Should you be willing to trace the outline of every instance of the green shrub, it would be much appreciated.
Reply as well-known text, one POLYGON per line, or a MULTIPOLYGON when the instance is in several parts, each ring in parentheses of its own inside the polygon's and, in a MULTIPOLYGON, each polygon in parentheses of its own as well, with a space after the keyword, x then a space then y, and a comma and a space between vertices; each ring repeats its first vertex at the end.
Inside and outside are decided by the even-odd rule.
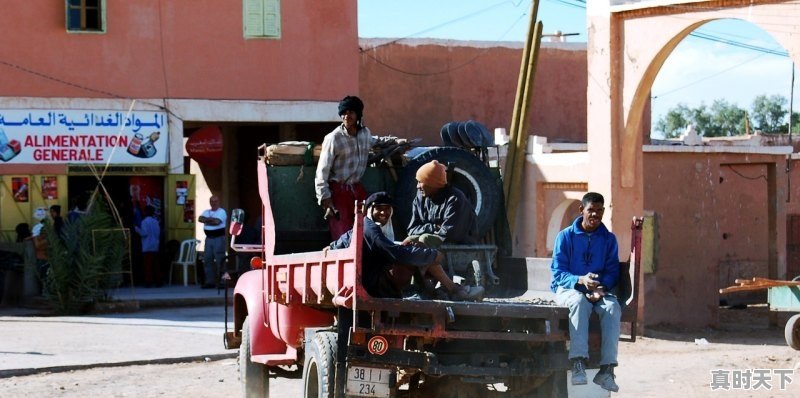
POLYGON ((76 314, 85 313, 95 302, 108 299, 108 290, 119 286, 122 281, 122 265, 128 251, 129 238, 126 230, 122 230, 111 215, 107 202, 101 198, 96 200, 88 207, 89 211, 72 222, 65 220, 60 237, 56 232, 52 222, 48 222, 46 229, 48 246, 47 253, 50 266, 44 279, 45 294, 57 314, 76 314))

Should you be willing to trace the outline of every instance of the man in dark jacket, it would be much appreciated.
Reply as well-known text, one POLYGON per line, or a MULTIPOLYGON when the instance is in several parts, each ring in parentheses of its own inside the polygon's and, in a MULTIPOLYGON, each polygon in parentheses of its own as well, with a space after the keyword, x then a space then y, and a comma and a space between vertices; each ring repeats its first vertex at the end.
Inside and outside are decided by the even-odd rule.
POLYGON ((476 218, 473 205, 460 189, 448 185, 445 165, 434 160, 420 167, 416 174, 418 193, 412 204, 412 216, 408 229, 408 238, 402 243, 407 244, 419 242, 428 247, 439 247, 442 243, 455 244, 472 244, 477 242, 476 229, 476 218))
POLYGON ((616 286, 620 274, 617 239, 603 224, 604 198, 599 193, 589 192, 582 199, 580 210, 582 214, 569 226, 560 232, 556 238, 551 267, 552 278, 551 289, 556 294, 555 299, 557 304, 569 308, 570 351, 568 356, 573 362, 572 385, 588 384, 585 369, 588 353, 588 334, 589 320, 593 311, 599 315, 601 326, 601 369, 592 381, 605 389, 616 392, 619 388, 615 381, 613 369, 617 364, 618 343, 620 332, 621 308, 616 298, 610 291, 616 286))
MULTIPOLYGON (((362 256, 362 284, 367 292, 374 297, 383 297, 400 298, 402 289, 410 283, 410 279, 416 267, 421 273, 429 275, 440 282, 452 300, 458 301, 475 300, 481 299, 485 290, 481 287, 467 287, 454 283, 447 275, 441 265, 444 255, 438 250, 411 245, 405 246, 396 243, 386 237, 380 228, 390 220, 392 209, 390 196, 384 192, 378 192, 370 196, 364 204, 368 215, 364 220, 364 244, 362 256)), ((352 228, 325 249, 341 249, 349 247, 352 237, 352 228)))

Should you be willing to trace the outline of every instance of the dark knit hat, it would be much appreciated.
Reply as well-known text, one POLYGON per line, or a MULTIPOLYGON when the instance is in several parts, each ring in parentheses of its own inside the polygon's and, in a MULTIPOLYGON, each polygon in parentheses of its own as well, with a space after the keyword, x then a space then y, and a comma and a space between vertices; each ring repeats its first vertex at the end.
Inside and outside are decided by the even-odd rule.
POLYGON ((363 102, 356 96, 345 96, 339 103, 338 108, 338 112, 339 116, 344 115, 345 111, 350 110, 354 112, 359 120, 362 118, 364 106, 363 102))
POLYGON ((392 205, 392 198, 387 192, 381 191, 372 194, 366 199, 365 204, 365 208, 368 209, 374 205, 381 205, 385 204, 392 205))

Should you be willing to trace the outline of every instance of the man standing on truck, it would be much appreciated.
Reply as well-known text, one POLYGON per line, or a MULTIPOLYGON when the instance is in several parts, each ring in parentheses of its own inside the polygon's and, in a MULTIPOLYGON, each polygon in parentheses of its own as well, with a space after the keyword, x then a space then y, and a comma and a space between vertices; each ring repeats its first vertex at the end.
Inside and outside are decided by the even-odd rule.
POLYGON ((203 260, 205 274, 204 279, 203 289, 213 288, 216 287, 220 273, 224 268, 225 263, 226 237, 226 233, 225 229, 227 220, 227 215, 226 210, 220 207, 220 200, 218 196, 212 195, 209 201, 211 208, 204 211, 198 219, 199 222, 204 224, 204 232, 206 236, 203 260))
MULTIPOLYGON (((391 198, 386 192, 378 192, 371 195, 365 202, 367 216, 364 220, 364 245, 362 259, 362 284, 367 292, 374 297, 402 298, 402 289, 409 285, 414 269, 419 268, 421 274, 427 274, 440 282, 453 301, 478 301, 482 298, 484 291, 483 287, 467 287, 454 283, 447 275, 441 265, 445 255, 437 250, 411 245, 403 246, 387 238, 381 228, 389 222, 392 212, 391 198)), ((341 249, 349 247, 352 237, 352 228, 323 250, 334 249, 341 249)))
POLYGON ((337 239, 352 227, 354 222, 354 204, 356 200, 364 200, 367 195, 361 181, 366 169, 371 146, 371 131, 363 125, 363 102, 357 96, 347 96, 339 102, 338 113, 343 123, 324 137, 315 176, 315 189, 317 200, 325 212, 325 217, 328 221, 332 239, 337 239))
POLYGON ((590 192, 583 196, 580 207, 581 215, 569 226, 560 232, 556 238, 551 267, 552 276, 551 289, 556 294, 555 299, 557 305, 569 307, 569 319, 570 343, 569 358, 573 361, 571 381, 573 385, 587 384, 586 367, 588 356, 589 319, 593 311, 599 315, 601 326, 601 347, 600 370, 592 381, 608 391, 618 392, 619 388, 615 381, 613 369, 617 364, 618 343, 620 332, 621 308, 616 298, 610 291, 616 286, 619 276, 618 244, 615 235, 609 231, 602 222, 604 210, 604 198, 600 193, 590 192))
POLYGON ((418 192, 412 204, 412 216, 408 229, 408 237, 403 241, 405 245, 415 242, 419 242, 428 247, 437 248, 444 243, 453 244, 473 244, 477 242, 474 206, 462 191, 448 184, 446 166, 434 160, 421 166, 416 174, 418 192))

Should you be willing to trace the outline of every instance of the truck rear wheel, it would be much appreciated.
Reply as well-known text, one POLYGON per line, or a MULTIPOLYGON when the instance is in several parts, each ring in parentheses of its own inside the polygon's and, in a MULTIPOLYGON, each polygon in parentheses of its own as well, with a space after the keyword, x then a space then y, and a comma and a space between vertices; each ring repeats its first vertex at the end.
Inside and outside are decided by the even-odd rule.
POLYGON ((303 370, 304 392, 304 398, 333 398, 335 391, 335 384, 336 350, 338 337, 336 333, 332 332, 318 332, 312 341, 310 347, 306 347, 306 356, 303 370))
POLYGON ((462 382, 458 377, 450 376, 444 376, 434 380, 429 380, 422 384, 420 391, 422 396, 442 398, 479 398, 483 396, 482 392, 486 388, 482 385, 462 382))
POLYGON ((263 397, 268 398, 269 394, 269 388, 268 371, 267 367, 259 363, 255 363, 251 361, 251 329, 249 317, 245 317, 242 329, 242 340, 238 357, 240 376, 243 389, 243 395, 245 398, 258 397, 263 397))
POLYGON ((533 397, 538 398, 558 398, 567 396, 567 374, 564 370, 560 372, 555 372, 546 378, 536 377, 517 377, 512 380, 509 386, 508 396, 511 398, 533 397))

